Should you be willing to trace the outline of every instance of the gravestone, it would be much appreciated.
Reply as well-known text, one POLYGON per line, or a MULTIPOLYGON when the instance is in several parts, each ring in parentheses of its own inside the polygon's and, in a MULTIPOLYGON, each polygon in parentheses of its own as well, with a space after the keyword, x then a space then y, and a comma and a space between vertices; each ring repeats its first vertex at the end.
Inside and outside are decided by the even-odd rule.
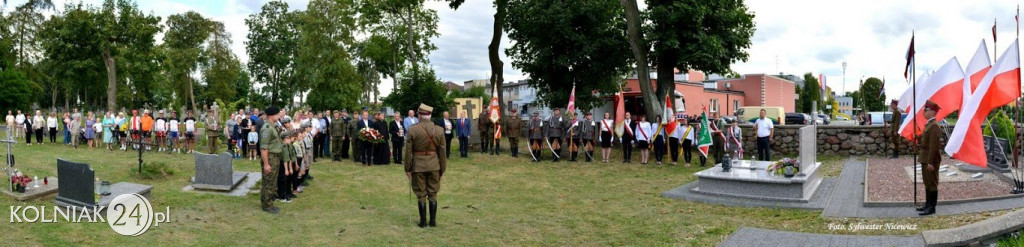
POLYGON ((817 147, 816 143, 817 139, 817 134, 816 127, 818 126, 811 125, 799 129, 799 136, 800 140, 799 145, 799 155, 798 159, 801 165, 801 174, 803 174, 805 170, 813 170, 811 166, 817 166, 816 156, 817 152, 817 147))
POLYGON ((984 144, 987 156, 988 168, 999 172, 1009 172, 1008 157, 1010 157, 1009 153, 1011 150, 1008 140, 990 136, 984 136, 984 144))
POLYGON ((99 206, 107 207, 113 199, 122 194, 137 194, 145 197, 149 197, 149 192, 152 190, 153 186, 122 182, 110 186, 111 195, 101 196, 97 202, 97 184, 94 171, 88 164, 72 162, 60 159, 58 159, 58 180, 62 182, 58 189, 58 194, 56 200, 56 205, 64 207, 80 207, 86 209, 90 209, 99 206))
POLYGON ((199 153, 195 153, 195 173, 193 188, 198 189, 225 191, 229 191, 233 189, 247 178, 248 173, 242 172, 234 172, 232 165, 232 158, 230 154, 224 153, 217 155, 199 153))

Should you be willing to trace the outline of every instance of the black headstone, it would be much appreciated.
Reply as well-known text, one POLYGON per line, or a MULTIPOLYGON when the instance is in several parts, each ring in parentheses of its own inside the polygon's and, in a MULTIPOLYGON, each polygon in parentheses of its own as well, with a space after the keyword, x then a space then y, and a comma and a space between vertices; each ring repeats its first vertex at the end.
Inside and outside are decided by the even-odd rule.
POLYGON ((1010 157, 1011 148, 1007 139, 999 138, 989 136, 984 136, 984 144, 987 156, 988 168, 1000 172, 1009 172, 1008 157, 1010 157), (998 140, 998 146, 995 144, 998 140))
POLYGON ((88 164, 71 162, 66 160, 58 159, 57 163, 58 177, 60 184, 58 188, 57 204, 61 206, 92 207, 96 206, 95 181, 95 175, 94 171, 88 164))

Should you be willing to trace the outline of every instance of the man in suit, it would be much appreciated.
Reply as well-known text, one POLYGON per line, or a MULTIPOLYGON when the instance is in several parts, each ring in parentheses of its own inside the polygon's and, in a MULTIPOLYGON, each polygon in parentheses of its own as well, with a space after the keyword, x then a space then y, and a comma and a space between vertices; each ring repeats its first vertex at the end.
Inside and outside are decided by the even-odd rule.
POLYGON ((635 143, 635 136, 633 132, 636 129, 637 123, 633 121, 629 112, 626 112, 624 116, 624 130, 622 135, 619 140, 622 145, 623 159, 623 163, 630 163, 633 146, 635 143))
POLYGON ((539 162, 541 153, 542 144, 544 136, 543 129, 544 122, 540 118, 538 112, 534 112, 533 116, 530 120, 527 125, 528 135, 531 150, 533 158, 533 162, 539 162))
MULTIPOLYGON (((362 165, 370 166, 372 159, 372 145, 369 143, 360 139, 358 142, 360 151, 359 159, 362 165)), ((356 132, 358 136, 360 133, 363 129, 371 128, 371 121, 368 113, 365 109, 361 115, 361 119, 357 122, 356 127, 356 132)))
POLYGON ((459 147, 460 157, 464 158, 468 158, 469 140, 471 133, 471 123, 464 111, 459 113, 459 119, 455 121, 456 131, 460 145, 459 147))
POLYGON ((478 131, 480 136, 481 144, 481 153, 485 153, 489 150, 491 141, 494 139, 491 132, 493 128, 493 123, 490 121, 488 112, 484 109, 480 114, 478 120, 478 131))
POLYGON ((402 149, 404 141, 406 134, 406 130, 403 125, 397 120, 402 118, 400 114, 396 112, 392 121, 388 124, 388 128, 390 136, 391 145, 391 151, 393 158, 395 164, 402 164, 402 149))
POLYGON ((936 112, 940 110, 939 106, 930 100, 925 103, 924 116, 928 121, 921 138, 921 148, 919 161, 923 168, 923 172, 922 176, 925 185, 926 199, 925 205, 921 208, 917 208, 920 216, 930 215, 936 213, 936 208, 938 193, 937 189, 938 181, 938 172, 941 161, 940 150, 943 148, 940 144, 940 134, 939 127, 935 118, 936 112))
POLYGON ((444 130, 444 134, 446 146, 445 154, 446 158, 450 157, 450 153, 451 141, 454 135, 455 123, 449 118, 449 114, 448 110, 443 112, 443 117, 435 121, 435 125, 440 126, 444 130))
POLYGON ((442 139, 443 132, 442 128, 429 123, 432 110, 430 106, 421 104, 419 110, 421 121, 417 124, 410 127, 410 132, 405 141, 405 162, 404 169, 410 181, 411 186, 418 199, 418 210, 420 218, 419 227, 436 227, 437 201, 437 194, 440 187, 440 182, 446 169, 447 157, 441 153, 445 148, 442 139), (429 224, 426 220, 427 204, 429 200, 429 213, 430 219, 429 224))
POLYGON ((511 107, 509 115, 503 119, 502 130, 504 136, 508 139, 510 146, 510 150, 512 157, 518 157, 518 140, 521 134, 521 130, 522 122, 519 116, 518 111, 515 107, 511 107))

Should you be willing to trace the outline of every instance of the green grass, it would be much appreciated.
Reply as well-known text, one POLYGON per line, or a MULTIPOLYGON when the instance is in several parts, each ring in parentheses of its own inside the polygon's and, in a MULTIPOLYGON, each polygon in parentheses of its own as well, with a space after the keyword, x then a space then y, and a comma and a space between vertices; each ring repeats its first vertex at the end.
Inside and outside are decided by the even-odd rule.
MULTIPOLYGON (((450 163, 440 191, 439 227, 432 229, 415 228, 415 210, 407 180, 400 166, 362 167, 347 161, 341 163, 323 162, 314 164, 312 174, 317 178, 293 203, 277 203, 283 213, 275 215, 260 212, 258 194, 236 197, 182 192, 194 172, 192 155, 145 153, 146 162, 163 162, 177 172, 163 179, 141 180, 128 172, 138 164, 133 152, 73 149, 62 146, 18 145, 15 149, 20 168, 31 176, 56 176, 56 158, 90 163, 101 180, 125 181, 155 185, 150 200, 157 209, 170 207, 171 222, 152 228, 140 237, 121 237, 104 223, 67 223, 5 224, 1 228, 5 245, 284 245, 288 244, 350 246, 413 245, 632 245, 636 246, 673 245, 709 246, 717 244, 741 226, 816 233, 910 235, 922 230, 955 227, 1005 213, 999 212, 947 217, 867 220, 820 218, 820 211, 788 209, 730 207, 662 198, 660 193, 694 180, 693 174, 702 167, 664 166, 611 163, 530 163, 526 152, 519 159, 470 153, 470 160, 456 158, 450 163), (830 232, 828 223, 847 224, 856 222, 918 224, 918 231, 878 231, 830 232)), ((19 203, 6 197, 0 198, 0 210, 17 205, 53 206, 52 197, 19 203)), ((834 175, 846 157, 823 157, 827 174, 834 175)), ((235 160, 236 171, 259 171, 256 161, 235 160)))

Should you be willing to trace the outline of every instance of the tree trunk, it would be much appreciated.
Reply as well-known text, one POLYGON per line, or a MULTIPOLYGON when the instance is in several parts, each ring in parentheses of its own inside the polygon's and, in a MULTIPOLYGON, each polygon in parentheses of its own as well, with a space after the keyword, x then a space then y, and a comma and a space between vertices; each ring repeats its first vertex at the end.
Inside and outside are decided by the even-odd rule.
POLYGON ((189 97, 192 105, 193 112, 197 114, 199 113, 196 103, 194 95, 193 84, 191 78, 186 78, 186 81, 188 84, 189 97))
POLYGON ((654 90, 651 86, 648 66, 647 47, 644 43, 643 33, 640 27, 640 15, 636 0, 620 0, 625 9, 625 14, 627 22, 627 35, 629 39, 632 52, 636 61, 637 69, 637 73, 640 89, 642 93, 645 111, 648 116, 652 116, 657 113, 660 108, 657 104, 658 100, 654 90))
POLYGON ((413 28, 415 25, 415 21, 413 11, 417 6, 409 6, 407 26, 407 48, 409 57, 409 61, 411 62, 413 70, 413 79, 409 85, 415 84, 418 79, 418 62, 416 58, 416 54, 414 52, 414 39, 413 28))
POLYGON ((102 55, 107 71, 108 82, 107 93, 107 112, 113 112, 116 107, 116 94, 117 90, 116 71, 116 65, 114 59, 111 55, 109 50, 104 50, 102 55))
MULTIPOLYGON (((674 79, 675 64, 678 59, 678 55, 672 52, 663 52, 657 57, 657 72, 658 78, 656 79, 657 88, 655 92, 655 99, 660 100, 665 99, 665 95, 669 93, 673 93, 675 84, 674 79)), ((662 109, 665 102, 659 101, 660 103, 657 107, 658 109, 662 109)), ((667 117, 662 115, 663 119, 667 117)))
POLYGON ((492 39, 488 47, 489 60, 491 69, 491 78, 492 88, 497 88, 497 95, 499 103, 499 108, 508 113, 507 105, 505 103, 503 95, 503 63, 500 59, 499 54, 499 48, 503 33, 504 19, 508 0, 496 0, 495 3, 497 10, 494 16, 492 39))

